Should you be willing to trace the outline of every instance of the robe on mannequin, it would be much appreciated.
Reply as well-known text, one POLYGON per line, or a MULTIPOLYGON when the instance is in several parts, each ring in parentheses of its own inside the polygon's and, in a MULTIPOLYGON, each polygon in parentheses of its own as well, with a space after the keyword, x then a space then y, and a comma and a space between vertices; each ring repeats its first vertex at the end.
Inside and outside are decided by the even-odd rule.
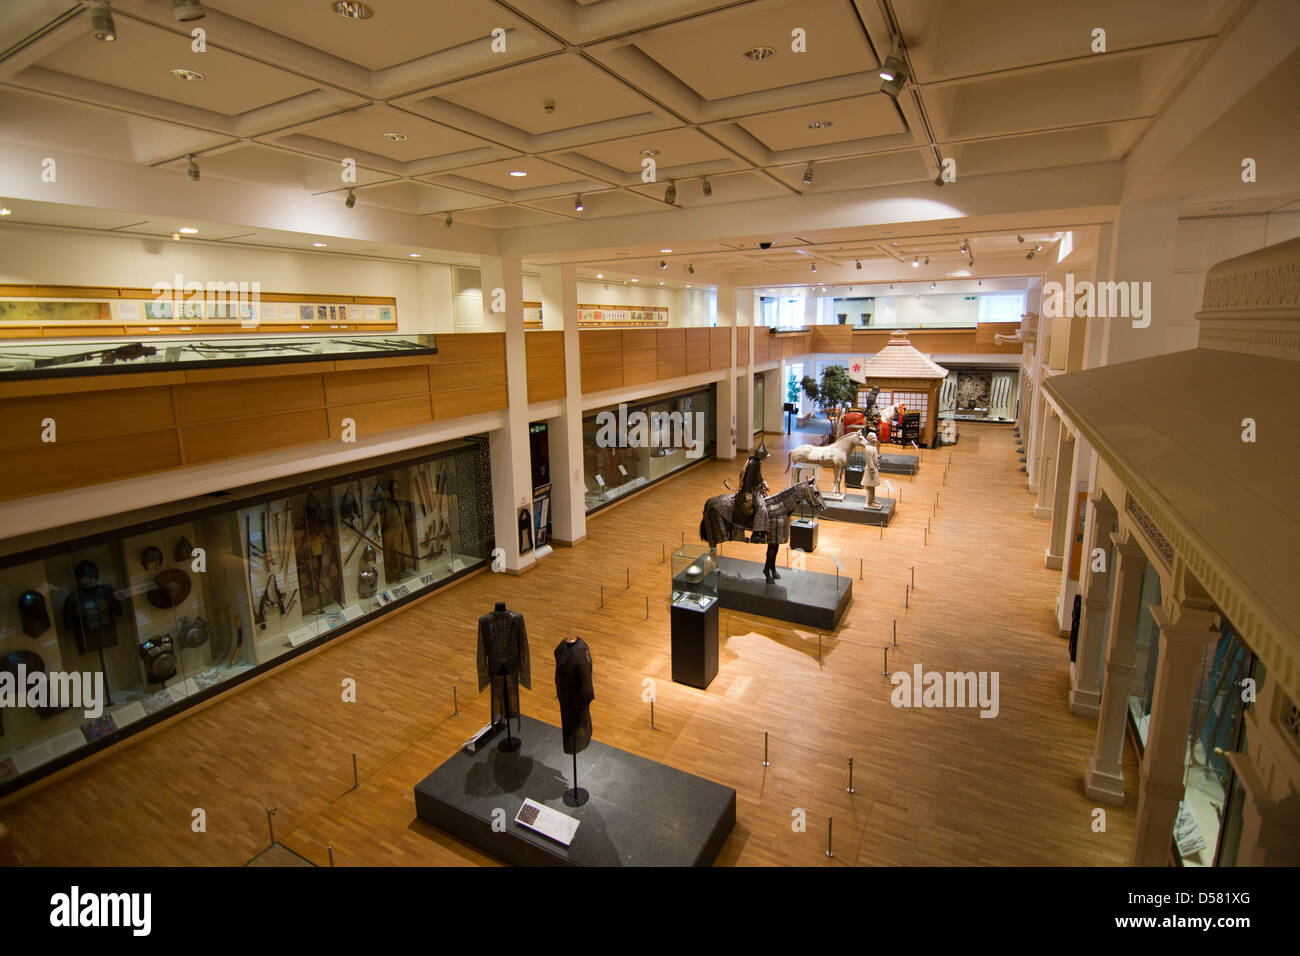
POLYGON ((494 611, 480 617, 478 624, 477 668, 480 692, 491 684, 491 716, 493 724, 504 721, 507 714, 513 719, 519 716, 519 683, 531 690, 531 678, 529 648, 523 614, 508 610, 503 602, 497 602, 494 611))
POLYGON ((566 754, 576 754, 586 749, 592 738, 592 727, 589 708, 594 696, 592 677, 592 661, 589 648, 581 638, 573 637, 561 641, 555 650, 556 667, 555 678, 557 696, 560 705, 563 741, 563 749, 566 754))

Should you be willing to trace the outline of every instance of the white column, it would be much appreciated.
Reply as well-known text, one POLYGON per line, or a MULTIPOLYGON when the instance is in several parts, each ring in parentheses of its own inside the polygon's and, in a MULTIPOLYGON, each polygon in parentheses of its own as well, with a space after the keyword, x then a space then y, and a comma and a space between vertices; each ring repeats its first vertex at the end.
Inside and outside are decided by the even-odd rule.
POLYGON ((753 393, 754 387, 753 361, 755 330, 752 323, 753 291, 748 289, 736 289, 735 294, 735 326, 746 328, 748 345, 736 357, 738 377, 736 407, 737 429, 737 445, 739 449, 750 450, 756 445, 753 437, 754 423, 753 393))
MULTIPOLYGON (((1241 832, 1235 862, 1235 866, 1300 866, 1300 796, 1283 774, 1268 772, 1255 757, 1244 753, 1231 753, 1228 758, 1244 791, 1241 832), (1271 795, 1268 780, 1271 776, 1284 795, 1280 799, 1271 795)), ((1254 714, 1246 713, 1248 740, 1260 741, 1260 730, 1254 714)), ((1262 699, 1254 713, 1270 713, 1267 709, 1261 710, 1262 699)))
POLYGON ((1133 328, 1131 317, 1107 318, 1101 324, 1104 340, 1101 349, 1104 364, 1109 365, 1163 354, 1169 350, 1166 340, 1170 327, 1187 319, 1174 308, 1174 273, 1178 226, 1178 201, 1174 199, 1123 203, 1118 207, 1106 280, 1136 284, 1144 292, 1149 289, 1152 301, 1144 304, 1150 307, 1147 327, 1133 328))
POLYGON ((1099 716, 1101 700, 1101 671, 1099 666, 1108 636, 1102 629, 1111 600, 1110 585, 1112 579, 1109 555, 1111 536, 1117 528, 1117 512, 1104 497, 1092 498, 1089 534, 1085 541, 1080 571, 1082 602, 1075 661, 1072 665, 1068 707, 1072 713, 1094 717, 1099 716), (1100 547, 1103 552, 1103 563, 1094 569, 1092 550, 1100 547))
POLYGON ((492 469, 495 536, 504 570, 517 573, 530 567, 536 560, 535 549, 521 556, 519 549, 519 517, 521 508, 527 508, 531 519, 532 505, 530 446, 528 438, 527 367, 522 303, 523 299, 520 258, 485 257, 481 261, 482 296, 485 319, 503 320, 506 342, 508 404, 506 426, 489 434, 492 469), (491 312, 497 290, 504 291, 504 314, 491 312))
POLYGON ((717 383, 716 446, 715 458, 730 460, 736 456, 737 445, 736 378, 735 300, 737 291, 731 287, 719 286, 717 293, 717 316, 718 328, 728 328, 730 336, 730 361, 722 379, 717 383))
POLYGON ((1073 474, 1075 445, 1074 437, 1061 422, 1059 429, 1057 448, 1055 456, 1055 475, 1052 483, 1054 487, 1049 542, 1045 557, 1045 566, 1050 569, 1065 570, 1065 556, 1071 543, 1067 525, 1074 510, 1072 506, 1073 490, 1072 478, 1073 474))
POLYGON ((1114 572, 1115 581, 1109 625, 1107 663, 1094 754, 1085 773, 1085 792, 1090 798, 1114 805, 1122 805, 1124 801, 1124 785, 1122 765, 1124 737, 1128 708, 1128 696, 1135 670, 1135 646, 1137 622, 1146 558, 1139 545, 1126 535, 1113 535, 1116 548, 1114 572))
POLYGON ((1033 404, 1030 415, 1029 431, 1026 442, 1026 463, 1028 479, 1028 489, 1031 494, 1038 494, 1040 477, 1041 453, 1048 409, 1041 387, 1041 381, 1035 384, 1033 404))
POLYGON ((1037 500, 1034 509, 1034 518, 1050 519, 1056 490, 1055 484, 1057 452, 1061 434, 1061 422, 1055 410, 1049 405, 1045 404, 1041 434, 1038 439, 1039 455, 1036 478, 1037 484, 1037 500))
POLYGON ((552 488, 552 541, 559 544, 575 544, 583 540, 586 534, 583 474, 584 460, 582 442, 581 371, 575 266, 570 265, 541 267, 543 316, 560 318, 564 336, 565 396, 561 401, 562 414, 549 422, 552 488))
POLYGON ((1150 611, 1160 631, 1158 658, 1151 712, 1142 764, 1132 865, 1163 866, 1169 862, 1172 835, 1184 791, 1188 740, 1197 682, 1200 676, 1206 648, 1220 637, 1214 628, 1215 616, 1210 610, 1174 601, 1172 611, 1154 605, 1150 611))

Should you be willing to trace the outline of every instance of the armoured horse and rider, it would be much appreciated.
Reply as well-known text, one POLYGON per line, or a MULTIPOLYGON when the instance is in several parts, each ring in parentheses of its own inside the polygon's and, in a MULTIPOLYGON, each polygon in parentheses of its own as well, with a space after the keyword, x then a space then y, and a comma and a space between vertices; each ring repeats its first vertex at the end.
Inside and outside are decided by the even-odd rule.
POLYGON ((779 578, 775 563, 779 545, 788 542, 790 518, 801 503, 808 503, 820 513, 826 508, 814 479, 794 483, 791 487, 769 497, 767 485, 762 475, 761 462, 769 456, 765 444, 761 442, 758 448, 750 455, 740 476, 740 488, 734 494, 713 496, 706 501, 699 534, 714 554, 719 543, 726 540, 767 544, 764 574, 769 583, 779 578))

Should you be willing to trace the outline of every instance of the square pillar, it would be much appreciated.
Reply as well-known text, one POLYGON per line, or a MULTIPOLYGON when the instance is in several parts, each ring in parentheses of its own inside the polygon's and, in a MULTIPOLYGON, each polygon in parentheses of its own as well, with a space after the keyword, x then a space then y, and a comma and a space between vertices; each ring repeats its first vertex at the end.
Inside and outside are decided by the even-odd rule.
POLYGON ((1074 510, 1071 502, 1073 487, 1072 479, 1075 453, 1075 438, 1062 423, 1059 429, 1057 449, 1055 455, 1055 473, 1052 483, 1054 487, 1052 508, 1050 516, 1051 523, 1048 546, 1045 558, 1045 566, 1050 569, 1063 570, 1069 537, 1067 533, 1069 522, 1074 510))
POLYGON ((484 257, 481 261, 481 290, 485 321, 501 320, 505 331, 508 403, 505 426, 489 433, 489 441, 492 469, 495 545, 493 566, 515 573, 528 569, 536 560, 536 549, 520 555, 520 509, 527 509, 531 529, 532 499, 530 450, 528 430, 527 371, 521 265, 519 257, 484 257), (504 290, 504 314, 491 312, 496 290, 504 290))
POLYGON ((1049 405, 1045 405, 1041 431, 1038 442, 1040 448, 1036 479, 1038 488, 1037 499, 1034 509, 1034 518, 1051 519, 1056 489, 1056 472, 1055 467, 1061 432, 1061 421, 1054 408, 1049 405))
POLYGON ((753 403, 754 380, 753 363, 755 329, 752 324, 753 290, 739 289, 733 291, 735 296, 734 326, 748 328, 747 346, 736 354, 734 363, 738 374, 732 378, 736 389, 736 432, 737 448, 748 451, 756 447, 753 435, 754 412, 753 403))
POLYGON ((1141 766, 1136 832, 1131 863, 1138 866, 1162 866, 1168 864, 1173 831, 1184 792, 1188 739, 1197 681, 1203 665, 1206 649, 1221 637, 1215 626, 1215 616, 1210 610, 1176 603, 1172 611, 1154 605, 1150 611, 1160 631, 1159 651, 1147 741, 1141 766))
POLYGON ((552 541, 562 544, 576 544, 586 537, 583 473, 584 463, 582 442, 581 371, 576 282, 576 268, 571 265, 541 267, 543 316, 559 317, 564 336, 565 395, 561 401, 562 410, 559 417, 550 421, 552 494, 551 503, 552 541))
POLYGON ((721 380, 717 383, 716 436, 715 458, 729 460, 736 456, 737 450, 736 366, 735 306, 737 289, 720 285, 717 291, 717 312, 718 328, 728 328, 730 339, 730 360, 721 380))
POLYGON ((1147 560, 1140 546, 1127 535, 1116 534, 1111 537, 1116 546, 1114 568, 1115 580, 1107 640, 1108 653, 1094 754, 1085 773, 1085 792, 1092 799, 1113 805, 1123 805, 1124 787, 1122 760, 1129 692, 1135 672, 1135 647, 1140 599, 1147 560))
POLYGON ((1111 537, 1117 528, 1118 513, 1104 496, 1090 500, 1091 517, 1089 535, 1085 540, 1080 573, 1082 603, 1075 659, 1071 669, 1069 708, 1072 713, 1094 717, 1099 716, 1101 700, 1101 662, 1108 635, 1103 629, 1111 600, 1110 587, 1109 548, 1111 537), (1105 560, 1095 568, 1091 554, 1099 546, 1105 553, 1105 560))

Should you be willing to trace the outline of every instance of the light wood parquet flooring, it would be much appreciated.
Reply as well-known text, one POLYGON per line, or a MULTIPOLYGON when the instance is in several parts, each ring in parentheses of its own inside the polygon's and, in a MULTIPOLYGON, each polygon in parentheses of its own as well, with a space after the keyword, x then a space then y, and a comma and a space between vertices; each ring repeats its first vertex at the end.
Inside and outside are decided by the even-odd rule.
MULTIPOLYGON (((266 809, 274 806, 276 838, 306 858, 325 865, 330 845, 337 865, 467 865, 494 861, 415 819, 412 787, 488 719, 487 695, 478 696, 473 663, 477 618, 500 599, 526 615, 533 660, 533 689, 521 691, 525 713, 559 723, 550 663, 552 650, 568 633, 580 633, 592 648, 597 697, 592 710, 596 739, 737 788, 738 822, 718 861, 725 865, 1118 865, 1127 862, 1133 836, 1136 765, 1128 754, 1129 804, 1107 810, 1107 832, 1095 833, 1082 779, 1095 735, 1095 722, 1067 712, 1068 654, 1051 614, 1059 575, 1042 567, 1049 523, 1034 518, 1009 427, 967 426, 956 447, 926 452, 916 478, 889 477, 903 495, 895 522, 887 531, 825 521, 808 569, 833 571, 832 552, 854 580, 854 599, 838 632, 819 634, 775 621, 724 612, 719 676, 706 692, 670 681, 667 565, 660 556, 696 536, 703 500, 737 475, 742 461, 704 463, 590 519, 585 543, 555 552, 522 577, 482 573, 320 651, 0 808, 19 863, 39 865, 241 865, 268 846, 266 809), (889 670, 998 671, 1001 713, 981 719, 978 710, 893 708, 883 657, 896 618, 899 646, 889 653, 889 670), (641 692, 646 678, 656 681, 655 730, 641 692), (357 681, 357 703, 341 701, 341 682, 349 676, 357 681), (825 857, 827 818, 833 816, 835 857, 825 857), (206 811, 207 832, 192 832, 193 809, 206 811), (362 785, 353 790, 352 753, 356 753, 362 785), (854 757, 854 794, 847 793, 849 756, 854 757), (761 766, 767 731, 771 767, 761 766), (795 828, 797 810, 804 811, 806 832, 795 828), (914 565, 916 588, 903 606, 914 565), (454 683, 461 713, 452 716, 454 683)), ((769 484, 782 487, 785 438, 769 434, 769 484)), ((761 560, 761 546, 728 544, 724 553, 761 560)))

